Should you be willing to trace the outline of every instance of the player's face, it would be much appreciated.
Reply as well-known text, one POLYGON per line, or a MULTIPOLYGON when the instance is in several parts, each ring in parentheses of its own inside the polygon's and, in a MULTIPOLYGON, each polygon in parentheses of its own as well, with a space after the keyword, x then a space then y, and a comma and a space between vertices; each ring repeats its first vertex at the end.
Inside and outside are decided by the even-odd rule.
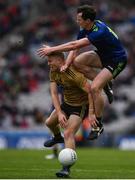
POLYGON ((82 28, 84 29, 88 29, 86 28, 89 27, 90 21, 88 20, 84 20, 82 17, 82 13, 78 13, 77 16, 77 20, 76 20, 78 25, 82 28))
POLYGON ((51 71, 59 71, 60 67, 60 62, 59 58, 58 58, 51 56, 49 57, 48 58, 48 64, 50 68, 51 71))

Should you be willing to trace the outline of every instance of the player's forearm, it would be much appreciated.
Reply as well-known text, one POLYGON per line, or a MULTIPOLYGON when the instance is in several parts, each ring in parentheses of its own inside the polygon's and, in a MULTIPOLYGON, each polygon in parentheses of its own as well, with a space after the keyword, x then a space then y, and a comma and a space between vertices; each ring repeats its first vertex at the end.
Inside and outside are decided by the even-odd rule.
POLYGON ((89 103, 89 115, 94 114, 96 114, 95 109, 93 96, 90 92, 88 95, 89 103))
POLYGON ((90 45, 90 40, 89 42, 88 38, 84 38, 77 40, 73 41, 63 44, 57 46, 51 47, 51 52, 59 51, 63 51, 61 52, 65 51, 69 51, 79 49, 86 46, 90 45))
POLYGON ((78 50, 73 50, 75 51, 70 51, 70 52, 66 60, 66 64, 69 66, 70 66, 75 58, 76 58, 78 50))
POLYGON ((55 108, 57 113, 61 112, 60 102, 58 92, 57 86, 56 82, 51 82, 50 85, 51 96, 52 98, 53 104, 55 108))
POLYGON ((59 51, 63 52, 63 51, 67 52, 65 51, 77 50, 75 49, 79 48, 79 44, 77 43, 77 39, 76 41, 72 41, 64 44, 52 47, 51 46, 51 51, 54 52, 59 51))

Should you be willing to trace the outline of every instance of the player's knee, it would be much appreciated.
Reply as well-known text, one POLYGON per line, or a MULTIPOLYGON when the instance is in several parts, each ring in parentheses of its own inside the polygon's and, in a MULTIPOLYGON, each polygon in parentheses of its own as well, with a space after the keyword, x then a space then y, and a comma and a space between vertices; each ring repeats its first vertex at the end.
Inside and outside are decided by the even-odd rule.
POLYGON ((45 122, 45 124, 48 128, 49 127, 51 126, 50 119, 51 118, 47 118, 45 122))
POLYGON ((64 138, 65 140, 68 139, 72 137, 73 139, 74 134, 72 130, 70 129, 68 129, 64 131, 64 138))
POLYGON ((74 67, 78 69, 79 69, 80 65, 78 58, 75 58, 75 60, 73 62, 74 67))
POLYGON ((91 92, 95 94, 101 93, 100 92, 100 91, 99 87, 95 84, 92 83, 91 86, 91 92))

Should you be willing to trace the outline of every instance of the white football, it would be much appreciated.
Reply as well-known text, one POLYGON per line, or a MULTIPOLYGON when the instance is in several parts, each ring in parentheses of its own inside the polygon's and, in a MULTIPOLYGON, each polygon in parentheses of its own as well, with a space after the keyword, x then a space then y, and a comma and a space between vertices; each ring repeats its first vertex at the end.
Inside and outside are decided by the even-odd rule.
POLYGON ((59 154, 58 159, 61 164, 65 166, 72 165, 76 162, 77 158, 77 154, 76 153, 73 149, 67 148, 63 149, 59 154))

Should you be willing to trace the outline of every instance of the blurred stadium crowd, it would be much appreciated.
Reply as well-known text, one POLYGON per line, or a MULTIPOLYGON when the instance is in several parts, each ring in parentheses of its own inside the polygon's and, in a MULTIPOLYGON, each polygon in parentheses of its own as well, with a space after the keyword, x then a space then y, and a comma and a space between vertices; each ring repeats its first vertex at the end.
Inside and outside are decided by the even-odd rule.
POLYGON ((135 60, 134 62, 135 53, 135 0, 118 0, 120 1, 115 0, 111 1, 107 0, 91 0, 87 1, 83 0, 52 0, 50 3, 49 0, 0 0, 0 129, 16 129, 24 128, 31 129, 35 127, 42 127, 43 124, 42 119, 44 115, 47 116, 50 110, 48 107, 51 106, 51 100, 49 99, 48 76, 48 68, 46 62, 37 56, 36 51, 43 43, 50 44, 59 44, 76 38, 76 33, 78 29, 75 20, 76 6, 83 4, 93 4, 96 6, 98 14, 97 18, 98 18, 106 22, 118 35, 122 41, 126 49, 128 56, 128 65, 126 69, 114 83, 115 101, 111 106, 106 103, 106 107, 104 115, 104 122, 106 126, 106 130, 109 132, 116 132, 135 134, 135 128, 133 128, 135 124, 135 95, 134 91, 135 87, 135 60))

